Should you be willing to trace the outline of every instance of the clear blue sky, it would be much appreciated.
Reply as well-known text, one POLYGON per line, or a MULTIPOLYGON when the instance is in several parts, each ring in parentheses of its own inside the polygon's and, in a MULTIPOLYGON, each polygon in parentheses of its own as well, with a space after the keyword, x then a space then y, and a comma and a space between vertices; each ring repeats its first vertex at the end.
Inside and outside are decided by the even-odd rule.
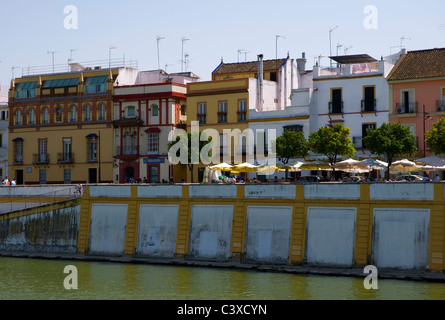
MULTIPOLYGON (((0 0, 0 23, 2 38, 2 49, 0 53, 0 84, 9 84, 12 74, 12 67, 52 65, 52 55, 47 51, 57 51, 54 56, 56 64, 67 63, 72 48, 75 62, 102 60, 107 60, 110 46, 118 47, 112 51, 112 57, 138 60, 140 70, 157 69, 158 64, 156 36, 165 37, 160 42, 160 66, 170 72, 181 72, 182 37, 190 39, 184 43, 184 50, 189 56, 188 71, 194 72, 204 80, 209 80, 212 72, 223 58, 226 63, 238 61, 238 50, 248 50, 247 55, 240 55, 241 60, 254 61, 260 52, 266 59, 274 59, 276 54, 276 35, 285 36, 278 39, 278 57, 285 57, 289 51, 291 58, 299 58, 304 51, 308 60, 307 68, 312 68, 315 55, 328 56, 330 52, 329 29, 338 26, 331 34, 333 55, 337 53, 337 44, 341 44, 338 54, 344 54, 344 48, 350 47, 348 54, 366 53, 378 59, 397 51, 402 36, 409 38, 403 43, 408 50, 418 50, 445 46, 445 0, 403 1, 362 0, 312 1, 290 0, 275 1, 231 0, 220 1, 208 0, 175 0, 127 0, 70 0, 12 1, 0 0), (73 4, 78 10, 78 30, 68 30, 64 28, 65 13, 64 7, 73 4), (363 12, 367 4, 377 7, 378 21, 377 29, 366 29, 362 23, 368 15, 363 12)), ((14 74, 18 78, 22 73, 22 69, 15 69, 14 74)), ((321 65, 329 65, 329 60, 324 58, 321 65)))

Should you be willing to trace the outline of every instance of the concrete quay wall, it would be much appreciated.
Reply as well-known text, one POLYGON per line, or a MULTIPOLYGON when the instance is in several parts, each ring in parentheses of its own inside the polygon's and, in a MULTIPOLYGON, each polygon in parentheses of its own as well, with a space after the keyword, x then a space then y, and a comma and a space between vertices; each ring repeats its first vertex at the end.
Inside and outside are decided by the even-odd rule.
MULTIPOLYGON (((60 228, 75 230, 76 253, 93 256, 165 259, 183 259, 187 261, 229 262, 234 261, 253 264, 315 266, 349 268, 373 264, 377 267, 444 272, 445 237, 445 191, 443 183, 365 183, 355 184, 337 183, 313 184, 205 185, 84 185, 84 194, 72 216, 73 223, 67 223, 60 228)), ((16 249, 29 250, 29 247, 6 243, 7 234, 0 237, 1 251, 16 249)), ((0 215, 0 230, 7 230, 4 226, 17 218, 13 213, 6 219, 0 215)), ((28 219, 51 219, 51 215, 33 212, 28 219)), ((30 222, 21 218, 24 225, 30 222)), ((21 243, 18 235, 15 243, 21 243)))

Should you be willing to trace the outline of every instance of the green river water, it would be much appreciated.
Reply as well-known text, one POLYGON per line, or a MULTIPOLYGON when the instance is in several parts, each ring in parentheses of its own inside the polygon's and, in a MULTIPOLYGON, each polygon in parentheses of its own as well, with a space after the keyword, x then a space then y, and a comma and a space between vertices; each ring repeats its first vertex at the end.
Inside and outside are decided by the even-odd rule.
POLYGON ((437 283, 380 279, 376 290, 368 290, 364 288, 364 279, 351 277, 338 277, 276 273, 227 269, 219 269, 177 266, 72 261, 0 257, 0 300, 177 300, 445 300, 445 283, 437 283), (77 289, 65 289, 65 278, 74 275, 63 271, 68 264, 77 268, 77 289))

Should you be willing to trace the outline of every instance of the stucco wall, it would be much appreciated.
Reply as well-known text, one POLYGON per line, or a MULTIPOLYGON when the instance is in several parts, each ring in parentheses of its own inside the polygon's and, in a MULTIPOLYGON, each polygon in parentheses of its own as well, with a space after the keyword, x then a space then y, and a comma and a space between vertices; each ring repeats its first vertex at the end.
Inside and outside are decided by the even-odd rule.
POLYGON ((66 208, 56 209, 49 211, 45 211, 35 214, 22 216, 10 219, 0 220, 0 250, 5 251, 37 252, 54 253, 76 253, 77 247, 77 240, 79 229, 80 205, 66 208))

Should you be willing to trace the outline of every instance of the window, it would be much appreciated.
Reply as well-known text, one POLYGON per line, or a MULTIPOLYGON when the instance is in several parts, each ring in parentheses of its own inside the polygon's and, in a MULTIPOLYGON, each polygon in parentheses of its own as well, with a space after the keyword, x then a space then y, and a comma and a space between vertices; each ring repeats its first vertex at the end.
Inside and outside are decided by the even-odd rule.
POLYGON ((14 163, 17 164, 22 164, 23 162, 23 140, 16 140, 15 142, 15 146, 14 150, 15 152, 14 163))
POLYGON ((87 162, 97 162, 97 140, 96 136, 88 138, 87 139, 87 162))
POLYGON ((363 112, 376 111, 376 107, 375 90, 375 86, 366 86, 363 88, 363 92, 364 98, 363 96, 361 111, 363 112))
POLYGON ((138 150, 137 139, 137 131, 131 132, 129 130, 124 134, 123 141, 123 149, 124 155, 133 155, 137 154, 138 150))
POLYGON ((87 77, 85 80, 85 93, 102 93, 107 91, 107 86, 108 76, 106 75, 107 76, 103 76, 87 77))
POLYGON ((77 116, 76 107, 74 106, 72 106, 70 110, 70 122, 74 123, 75 122, 77 121, 76 116, 77 116))
POLYGON ((159 133, 148 133, 147 142, 147 153, 150 154, 159 154, 159 133))
POLYGON ((63 114, 62 109, 60 106, 56 108, 56 121, 60 122, 61 120, 62 122, 63 114))
POLYGON ((46 163, 47 161, 47 140, 45 139, 41 139, 43 140, 39 140, 39 157, 38 162, 41 163, 46 163))
POLYGON ((181 115, 184 116, 186 115, 186 105, 181 105, 181 115))
POLYGON ((105 121, 105 117, 106 113, 105 109, 105 105, 101 104, 99 108, 99 121, 105 121))
POLYGON ((226 123, 227 121, 227 101, 221 101, 220 103, 219 101, 218 116, 218 123, 226 123))
POLYGON ((158 105, 152 105, 151 108, 152 115, 153 117, 158 116, 159 116, 159 109, 158 105))
POLYGON ((26 82, 17 84, 16 91, 16 97, 17 99, 34 98, 36 97, 36 88, 38 84, 36 80, 35 82, 26 82))
POLYGON ((365 148, 366 148, 365 144, 363 140, 363 138, 367 136, 367 130, 371 130, 376 129, 376 124, 374 123, 370 123, 366 124, 362 124, 362 147, 365 148))
POLYGON ((246 121, 246 100, 240 100, 238 103, 238 120, 239 122, 243 122, 246 121))
POLYGON ((0 134, 0 148, 4 147, 3 146, 3 136, 4 135, 0 134))
POLYGON ((270 81, 278 82, 277 81, 277 72, 270 72, 270 81))
POLYGON ((46 107, 44 110, 43 108, 42 120, 42 124, 48 124, 48 110, 46 107))
POLYGON ((301 125, 288 125, 283 127, 284 131, 290 131, 303 132, 303 126, 301 125))
POLYGON ((91 118, 91 109, 90 105, 86 105, 88 106, 85 106, 84 117, 84 121, 86 122, 90 122, 91 118))
POLYGON ((128 108, 127 106, 127 117, 135 117, 136 115, 136 110, 134 109, 137 109, 133 106, 129 106, 128 108))
POLYGON ((35 123, 35 110, 33 109, 32 108, 29 112, 29 119, 28 124, 30 125, 34 125, 35 123))
POLYGON ((412 113, 416 113, 417 107, 417 103, 415 100, 415 90, 413 89, 405 89, 400 91, 400 103, 396 103, 396 113, 399 114, 412 113))
POLYGON ((16 113, 16 125, 21 125, 22 123, 22 117, 21 110, 17 110, 16 113))
POLYGON ((335 88, 331 89, 331 102, 329 102, 329 113, 335 114, 336 113, 343 113, 343 108, 342 93, 342 89, 340 88, 335 88))
POLYGON ((0 120, 8 120, 8 111, 1 111, 1 116, 0 120))
POLYGON ((159 167, 157 166, 149 166, 148 169, 149 183, 159 183, 159 167))
POLYGON ((199 124, 205 124, 206 122, 206 103, 199 103, 198 106, 198 118, 199 124))
POLYGON ((62 161, 65 162, 72 162, 73 158, 72 151, 72 142, 71 138, 64 138, 63 141, 63 156, 62 161))

